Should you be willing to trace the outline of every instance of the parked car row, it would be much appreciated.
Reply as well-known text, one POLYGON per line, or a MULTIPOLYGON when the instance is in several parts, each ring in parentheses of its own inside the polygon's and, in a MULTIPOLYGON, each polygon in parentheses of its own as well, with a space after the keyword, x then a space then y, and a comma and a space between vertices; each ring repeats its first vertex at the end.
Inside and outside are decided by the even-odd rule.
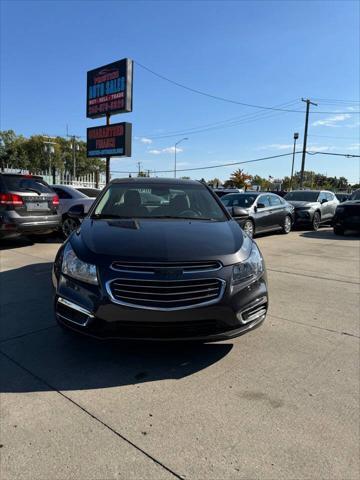
POLYGON ((333 225, 335 234, 342 234, 348 229, 360 229, 360 191, 355 191, 350 200, 346 200, 341 203, 333 192, 322 190, 299 190, 286 193, 283 197, 272 192, 256 192, 234 193, 221 196, 221 200, 248 235, 252 238, 255 234, 273 231, 281 231, 286 234, 290 232, 292 226, 310 228, 315 231, 323 224, 333 225))
MULTIPOLYGON (((360 195, 359 191, 353 193, 351 200, 347 200, 339 194, 323 190, 299 190, 286 193, 242 191, 238 189, 215 189, 213 190, 230 213, 250 237, 260 233, 279 231, 286 234, 290 232, 293 225, 317 230, 321 224, 333 224, 335 234, 343 234, 346 230, 359 228, 359 211, 360 195)), ((57 185, 50 186, 39 176, 0 173, 0 238, 31 234, 46 234, 59 230, 66 239, 80 224, 79 213, 85 215, 101 191, 97 189, 57 185), (75 216, 70 212, 75 207, 75 216)), ((172 194, 167 198, 157 194, 155 189, 151 191, 140 191, 140 203, 147 208, 162 206, 165 210, 173 201, 172 194)))

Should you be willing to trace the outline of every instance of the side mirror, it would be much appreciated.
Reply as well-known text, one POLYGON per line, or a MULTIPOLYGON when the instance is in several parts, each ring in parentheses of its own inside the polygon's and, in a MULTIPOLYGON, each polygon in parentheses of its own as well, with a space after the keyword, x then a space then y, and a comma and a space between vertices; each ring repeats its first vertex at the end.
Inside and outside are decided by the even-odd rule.
POLYGON ((243 208, 238 206, 234 206, 233 208, 232 206, 231 212, 230 212, 233 217, 240 218, 246 218, 250 215, 249 214, 247 210, 243 208))
POLYGON ((84 205, 80 204, 72 206, 68 211, 67 214, 70 218, 77 219, 81 219, 85 217, 84 205))
POLYGON ((257 203, 257 208, 260 209, 265 208, 265 204, 261 203, 257 203))
POLYGON ((321 202, 321 204, 323 204, 329 201, 326 199, 322 199, 321 202))

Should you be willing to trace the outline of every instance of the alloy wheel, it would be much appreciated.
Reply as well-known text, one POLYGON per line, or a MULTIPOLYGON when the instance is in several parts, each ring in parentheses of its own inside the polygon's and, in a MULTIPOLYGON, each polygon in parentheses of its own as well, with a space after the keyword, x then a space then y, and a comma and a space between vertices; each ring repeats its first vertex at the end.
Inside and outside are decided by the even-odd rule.
POLYGON ((66 239, 74 230, 76 230, 78 226, 78 223, 73 219, 69 217, 68 217, 64 219, 62 226, 62 231, 66 239))
POLYGON ((252 221, 251 220, 247 220, 244 225, 243 228, 244 232, 251 238, 253 237, 254 233, 254 226, 252 221))

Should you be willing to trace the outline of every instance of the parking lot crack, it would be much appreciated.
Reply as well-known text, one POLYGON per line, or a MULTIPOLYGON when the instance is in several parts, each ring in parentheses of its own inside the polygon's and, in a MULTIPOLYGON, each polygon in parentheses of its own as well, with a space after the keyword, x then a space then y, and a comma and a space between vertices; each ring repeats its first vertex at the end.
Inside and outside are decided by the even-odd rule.
POLYGON ((0 344, 2 344, 9 341, 14 340, 25 337, 29 335, 30 335, 44 331, 57 327, 57 324, 55 324, 50 326, 41 328, 36 330, 34 330, 18 335, 7 338, 0 340, 0 344))
POLYGON ((357 282, 332 278, 330 278, 318 275, 313 275, 301 273, 287 271, 283 270, 279 270, 270 268, 267 268, 267 270, 273 272, 286 274, 291 275, 306 277, 313 278, 321 280, 325 280, 333 282, 345 283, 348 284, 359 285, 359 282, 357 282))
POLYGON ((309 324, 302 322, 281 317, 271 314, 269 314, 269 317, 288 322, 293 323, 307 327, 313 328, 338 334, 339 335, 344 335, 360 339, 360 336, 355 334, 349 333, 350 332, 339 331, 332 329, 327 328, 316 325, 309 324))
POLYGON ((126 437, 106 423, 64 393, 30 370, 4 352, 0 350, 0 353, 10 361, 37 380, 45 384, 48 388, 57 393, 64 398, 81 410, 87 415, 107 429, 117 436, 119 438, 134 448, 145 456, 150 460, 179 480, 184 480, 185 477, 179 474, 166 465, 139 446, 126 437))

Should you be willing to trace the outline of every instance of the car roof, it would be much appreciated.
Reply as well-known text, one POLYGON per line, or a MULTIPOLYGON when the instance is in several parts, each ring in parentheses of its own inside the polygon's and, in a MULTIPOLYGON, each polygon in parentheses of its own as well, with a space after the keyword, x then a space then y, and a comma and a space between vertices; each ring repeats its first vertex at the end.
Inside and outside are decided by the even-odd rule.
POLYGON ((199 181, 194 180, 190 180, 170 178, 160 178, 138 177, 132 178, 115 178, 109 183, 114 184, 122 183, 127 184, 132 183, 136 184, 140 183, 144 183, 156 185, 165 185, 169 184, 176 185, 185 185, 183 184, 192 185, 203 185, 203 183, 199 181))
POLYGON ((0 175, 3 176, 13 176, 29 178, 34 178, 43 179, 42 176, 38 175, 28 174, 14 173, 10 173, 0 172, 0 175))
POLYGON ((56 188, 61 188, 65 190, 73 191, 75 191, 73 190, 78 191, 76 187, 70 185, 54 184, 55 185, 51 185, 51 187, 56 188))

